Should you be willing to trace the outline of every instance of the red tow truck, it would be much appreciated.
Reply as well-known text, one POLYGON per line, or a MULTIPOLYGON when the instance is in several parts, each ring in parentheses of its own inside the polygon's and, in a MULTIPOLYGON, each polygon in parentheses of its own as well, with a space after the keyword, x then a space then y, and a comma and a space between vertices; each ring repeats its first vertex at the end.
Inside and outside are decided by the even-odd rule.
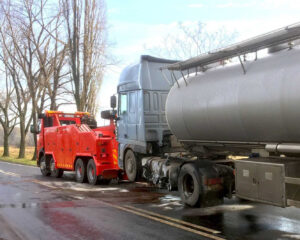
POLYGON ((98 182, 107 183, 112 179, 120 177, 123 174, 118 165, 118 144, 116 140, 114 120, 115 115, 113 111, 106 111, 106 118, 110 119, 110 126, 97 127, 97 123, 89 113, 84 112, 66 113, 59 111, 45 111, 45 113, 39 115, 39 120, 38 129, 35 130, 33 126, 31 128, 31 133, 36 133, 38 137, 37 150, 37 164, 40 168, 41 172, 44 176, 52 176, 57 178, 62 177, 64 171, 75 171, 76 175, 76 181, 81 183, 87 181, 94 186, 98 182))

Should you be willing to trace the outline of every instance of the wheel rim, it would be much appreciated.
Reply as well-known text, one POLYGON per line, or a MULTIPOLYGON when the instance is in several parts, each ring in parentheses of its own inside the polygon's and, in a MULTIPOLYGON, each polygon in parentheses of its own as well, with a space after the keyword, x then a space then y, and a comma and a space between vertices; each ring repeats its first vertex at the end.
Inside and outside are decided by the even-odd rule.
POLYGON ((56 174, 57 170, 55 167, 55 163, 53 159, 51 161, 50 168, 51 172, 53 175, 56 174))
POLYGON ((41 171, 45 171, 46 168, 46 164, 44 160, 43 159, 40 163, 40 167, 41 171))
POLYGON ((183 192, 186 197, 187 197, 191 196, 194 192, 194 181, 193 177, 189 174, 186 174, 183 178, 183 192))
POLYGON ((95 171, 94 167, 90 165, 88 169, 88 175, 90 180, 93 181, 94 181, 95 177, 95 171))
POLYGON ((78 179, 80 179, 82 175, 82 167, 80 166, 78 167, 77 168, 76 175, 78 179))
POLYGON ((127 172, 131 174, 134 173, 135 169, 135 165, 134 161, 132 157, 128 157, 126 163, 127 163, 126 166, 127 172))

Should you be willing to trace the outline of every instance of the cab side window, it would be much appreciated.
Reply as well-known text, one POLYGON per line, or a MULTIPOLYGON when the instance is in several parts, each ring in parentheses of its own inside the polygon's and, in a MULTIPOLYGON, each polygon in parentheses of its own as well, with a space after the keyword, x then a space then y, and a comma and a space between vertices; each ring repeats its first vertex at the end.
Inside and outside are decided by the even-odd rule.
POLYGON ((130 92, 129 95, 129 112, 131 113, 135 113, 136 109, 135 108, 136 102, 135 97, 135 95, 136 97, 135 92, 130 92))
POLYGON ((127 94, 121 94, 120 97, 120 104, 119 115, 121 115, 127 113, 127 94))
POLYGON ((40 118, 38 121, 38 132, 42 131, 41 130, 41 122, 42 122, 40 118))
POLYGON ((53 125, 53 117, 44 117, 44 127, 52 127, 53 125))

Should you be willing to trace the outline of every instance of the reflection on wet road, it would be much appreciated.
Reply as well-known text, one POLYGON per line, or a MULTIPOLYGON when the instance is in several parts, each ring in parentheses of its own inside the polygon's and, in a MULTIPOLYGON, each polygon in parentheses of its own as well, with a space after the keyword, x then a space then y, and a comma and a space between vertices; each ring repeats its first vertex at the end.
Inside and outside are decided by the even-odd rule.
POLYGON ((73 181, 74 177, 73 173, 65 174, 64 179, 58 179, 43 177, 37 168, 5 163, 0 162, 0 239, 150 239, 283 239, 300 239, 300 209, 294 208, 282 208, 238 200, 239 199, 226 200, 224 205, 201 209, 191 209, 182 205, 180 199, 176 193, 160 190, 144 182, 136 183, 114 182, 106 186, 91 186, 87 184, 79 184, 73 181))

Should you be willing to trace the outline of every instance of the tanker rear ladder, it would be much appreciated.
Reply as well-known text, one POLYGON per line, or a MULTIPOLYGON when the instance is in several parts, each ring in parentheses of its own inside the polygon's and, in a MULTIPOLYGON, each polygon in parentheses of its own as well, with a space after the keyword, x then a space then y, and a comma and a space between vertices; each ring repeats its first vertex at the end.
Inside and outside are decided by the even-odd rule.
POLYGON ((163 74, 164 78, 166 78, 165 73, 164 75, 163 70, 169 70, 172 78, 177 82, 177 86, 180 87, 174 74, 174 71, 180 71, 186 85, 187 83, 186 78, 182 71, 187 71, 187 75, 189 76, 190 69, 195 68, 195 73, 197 74, 199 68, 203 72, 207 70, 207 66, 211 64, 221 62, 238 56, 244 75, 246 72, 241 56, 250 53, 256 53, 255 61, 257 58, 257 52, 260 50, 276 46, 287 43, 289 48, 293 48, 293 41, 300 39, 300 22, 297 23, 293 24, 255 37, 229 46, 224 48, 218 49, 217 50, 202 54, 196 57, 191 58, 187 60, 178 62, 161 67, 160 69, 163 74))

